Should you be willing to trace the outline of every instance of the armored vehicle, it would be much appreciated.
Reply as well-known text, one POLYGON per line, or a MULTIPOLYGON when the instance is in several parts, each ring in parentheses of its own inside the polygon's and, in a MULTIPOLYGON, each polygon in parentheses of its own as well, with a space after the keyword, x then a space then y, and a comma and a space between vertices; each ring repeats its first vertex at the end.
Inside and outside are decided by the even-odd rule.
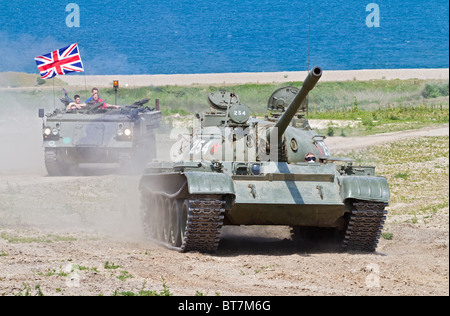
POLYGON ((79 174, 79 164, 90 163, 101 164, 120 163, 120 170, 125 173, 132 172, 142 172, 149 161, 156 157, 155 135, 154 130, 158 127, 161 120, 161 111, 145 107, 149 99, 140 100, 131 105, 127 105, 111 108, 104 108, 104 102, 93 105, 88 105, 80 109, 66 110, 69 101, 67 97, 60 100, 64 103, 63 109, 57 109, 50 113, 45 114, 43 109, 39 109, 39 115, 43 120, 43 145, 45 152, 45 165, 49 176, 67 176, 79 174))
POLYGON ((375 166, 356 166, 351 159, 333 157, 322 136, 312 130, 307 120, 305 99, 322 75, 322 68, 316 67, 310 71, 301 88, 287 87, 279 89, 270 96, 268 106, 272 113, 263 120, 250 117, 250 109, 233 93, 221 91, 209 94, 207 99, 213 111, 197 116, 193 129, 185 134, 180 131, 178 140, 171 150, 172 162, 153 162, 148 165, 140 183, 144 229, 150 238, 179 251, 215 252, 218 246, 223 225, 290 225, 294 240, 312 240, 331 230, 339 240, 339 248, 374 252, 386 217, 385 208, 389 200, 389 189, 386 179, 375 175, 375 166), (314 156, 316 160, 305 161, 305 156, 314 156))

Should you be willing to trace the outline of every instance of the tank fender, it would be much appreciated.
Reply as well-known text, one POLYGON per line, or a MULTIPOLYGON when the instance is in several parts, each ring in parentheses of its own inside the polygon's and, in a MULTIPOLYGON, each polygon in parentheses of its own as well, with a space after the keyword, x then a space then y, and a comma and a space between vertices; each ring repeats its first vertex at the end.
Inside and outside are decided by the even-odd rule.
POLYGON ((354 176, 346 176, 340 177, 338 179, 341 189, 341 195, 344 201, 349 198, 363 200, 381 202, 388 203, 390 198, 389 187, 386 178, 382 177, 378 177, 354 176))
POLYGON ((229 175, 221 173, 189 172, 185 172, 184 174, 186 177, 188 184, 188 190, 190 194, 222 194, 231 195, 235 196, 235 191, 234 184, 232 179, 229 175))

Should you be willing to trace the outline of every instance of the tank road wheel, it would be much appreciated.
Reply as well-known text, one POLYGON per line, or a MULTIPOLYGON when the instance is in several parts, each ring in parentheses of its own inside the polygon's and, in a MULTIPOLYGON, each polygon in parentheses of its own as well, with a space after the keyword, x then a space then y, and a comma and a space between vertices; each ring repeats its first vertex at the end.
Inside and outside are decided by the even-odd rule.
POLYGON ((178 219, 178 213, 181 212, 181 204, 179 200, 170 199, 159 195, 142 192, 141 214, 141 218, 145 235, 147 239, 156 240, 174 247, 181 247, 181 240, 178 219))
POLYGON ((188 217, 189 209, 190 203, 189 205, 189 200, 185 199, 187 200, 182 201, 181 208, 177 214, 178 229, 178 233, 181 243, 180 245, 183 249, 184 247, 188 222, 188 217))
POLYGON ((172 199, 159 195, 155 195, 143 192, 143 215, 144 229, 149 236, 168 247, 182 252, 193 251, 198 251, 204 253, 211 253, 216 251, 219 243, 221 230, 223 225, 225 200, 222 196, 203 195, 201 196, 192 196, 187 199, 172 199))
POLYGON ((164 234, 163 236, 164 230, 164 217, 163 219, 164 211, 164 197, 157 195, 155 201, 156 205, 155 209, 154 226, 154 237, 155 239, 160 241, 164 240, 164 234))
POLYGON ((142 195, 141 212, 141 220, 142 220, 145 237, 148 239, 153 239, 155 236, 155 196, 147 193, 142 195))
POLYGON ((162 219, 161 224, 162 231, 161 232, 161 239, 163 242, 170 243, 170 214, 171 202, 169 198, 163 197, 162 198, 162 207, 161 212, 162 210, 161 219, 162 219))
POLYGON ((179 200, 173 199, 174 200, 170 200, 169 217, 169 238, 168 242, 173 246, 176 247, 180 247, 181 245, 181 240, 178 217, 179 212, 181 212, 181 208, 182 206, 179 200))

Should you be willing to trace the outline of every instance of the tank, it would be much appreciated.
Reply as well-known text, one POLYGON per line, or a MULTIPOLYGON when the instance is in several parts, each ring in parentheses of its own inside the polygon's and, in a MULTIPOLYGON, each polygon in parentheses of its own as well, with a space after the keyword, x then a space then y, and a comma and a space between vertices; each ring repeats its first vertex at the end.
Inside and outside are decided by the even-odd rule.
POLYGON ((123 105, 118 108, 112 108, 102 109, 104 102, 94 105, 89 105, 79 110, 65 110, 70 101, 67 97, 60 99, 64 106, 46 114, 43 109, 39 109, 39 116, 43 121, 43 144, 45 155, 45 166, 49 176, 71 176, 82 175, 79 168, 80 164, 97 164, 95 166, 111 164, 120 164, 120 173, 142 173, 147 163, 156 157, 156 150, 154 130, 159 126, 161 119, 161 111, 157 110, 147 107, 148 99, 140 100, 130 105, 123 105))
POLYGON ((354 165, 355 161, 345 158, 333 157, 322 136, 311 129, 307 119, 307 95, 314 87, 322 75, 321 67, 313 67, 300 88, 289 86, 277 90, 269 97, 268 106, 270 113, 264 120, 251 117, 249 107, 241 102, 235 93, 221 91, 210 93, 207 98, 212 111, 196 116, 192 129, 177 133, 178 139, 171 149, 171 161, 154 161, 148 165, 140 181, 143 227, 148 237, 170 248, 181 251, 215 252, 219 245, 223 225, 290 225, 293 239, 302 242, 315 242, 327 235, 333 236, 343 250, 375 252, 384 222, 389 198, 389 188, 386 178, 375 175, 375 167, 354 165), (305 161, 305 155, 315 155, 316 161, 305 161))

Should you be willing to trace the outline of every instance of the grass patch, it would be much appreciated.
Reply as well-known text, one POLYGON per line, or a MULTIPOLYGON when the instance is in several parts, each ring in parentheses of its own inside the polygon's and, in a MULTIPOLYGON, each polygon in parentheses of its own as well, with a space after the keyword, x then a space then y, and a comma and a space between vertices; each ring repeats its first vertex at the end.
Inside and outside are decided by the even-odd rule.
POLYGON ((423 97, 428 99, 429 98, 437 98, 443 96, 449 96, 449 84, 448 82, 446 83, 442 83, 426 84, 422 94, 423 97))
MULTIPOLYGON (((309 95, 309 119, 322 119, 338 121, 350 121, 358 123, 340 127, 330 126, 324 130, 319 130, 318 134, 340 136, 353 136, 420 128, 426 126, 444 124, 449 122, 448 80, 412 80, 375 80, 367 81, 319 82, 309 95)), ((276 89, 289 85, 300 87, 303 82, 292 82, 280 84, 251 84, 204 86, 195 85, 189 86, 175 86, 121 87, 118 92, 118 104, 130 104, 142 98, 148 98, 152 100, 146 105, 151 108, 155 107, 155 99, 160 99, 160 108, 164 117, 177 114, 183 116, 210 111, 206 98, 208 93, 219 90, 227 90, 235 92, 239 97, 240 101, 250 107, 253 116, 263 117, 267 112, 267 103, 270 96, 276 89)), ((70 97, 78 93, 84 99, 90 96, 90 91, 83 89, 71 89, 63 85, 59 85, 55 82, 55 97, 51 89, 36 89, 17 92, 5 92, 6 101, 16 102, 31 109, 44 108, 49 111, 62 106, 58 99, 64 95, 62 88, 67 88, 70 97)), ((115 93, 113 88, 101 88, 99 92, 102 99, 109 103, 115 103, 115 93)))
POLYGON ((145 290, 146 284, 145 280, 144 283, 143 281, 142 287, 137 293, 130 291, 114 291, 113 296, 173 296, 173 293, 171 293, 170 288, 167 284, 164 277, 161 277, 162 283, 162 289, 158 291, 159 290, 145 290))
POLYGON ((70 236, 64 236, 60 235, 50 234, 43 236, 20 236, 11 234, 9 233, 4 232, 0 233, 0 238, 4 239, 10 243, 41 243, 64 242, 73 241, 78 240, 74 237, 70 236))
MULTIPOLYGON (((363 110, 373 110, 383 106, 395 104, 417 105, 422 103, 425 97, 428 103, 435 103, 429 99, 448 96, 448 80, 422 80, 412 79, 410 80, 381 80, 359 81, 329 82, 319 82, 309 95, 310 112, 313 113, 333 111, 333 112, 363 110)), ((143 98, 160 99, 161 108, 184 111, 191 114, 198 110, 203 111, 208 109, 206 98, 209 92, 220 90, 227 90, 235 92, 239 97, 241 102, 249 106, 255 115, 266 113, 267 103, 270 96, 275 90, 281 87, 291 85, 301 88, 302 82, 290 82, 288 83, 227 85, 201 86, 194 85, 190 86, 174 86, 122 87, 118 90, 118 104, 128 104, 143 98)), ((63 96, 62 88, 67 88, 70 97, 78 93, 83 98, 90 96, 90 91, 83 89, 71 90, 66 86, 55 81, 55 90, 58 96, 63 96)), ((115 99, 115 92, 113 87, 99 90, 100 97, 112 104, 115 99)), ((35 79, 37 75, 29 74, 16 74, 20 77, 27 76, 35 79)), ((10 78, 15 73, 0 73, 1 76, 10 78)), ((25 91, 24 94, 35 94, 40 92, 32 91, 25 91)), ((53 97, 52 91, 45 91, 47 95, 53 97)))
MULTIPOLYGON (((409 105, 403 104, 379 106, 378 108, 370 110, 362 110, 359 106, 349 110, 344 108, 340 110, 332 110, 313 113, 308 117, 312 119, 322 119, 340 121, 338 120, 352 122, 351 126, 339 127, 340 135, 350 136, 363 135, 367 135, 386 132, 398 131, 408 129, 414 129, 429 126, 444 124, 449 123, 449 109, 447 100, 447 105, 439 104, 428 104, 424 103, 416 105, 409 105)), ((318 130, 319 134, 324 134, 330 136, 335 135, 336 126, 331 125, 325 130, 318 130)))
POLYGON ((33 290, 28 284, 24 283, 23 284, 23 288, 19 290, 19 292, 14 295, 17 296, 45 296, 41 289, 39 284, 35 285, 34 289, 34 293, 33 290))
POLYGON ((381 235, 381 237, 385 239, 386 240, 392 240, 394 236, 393 233, 387 232, 383 232, 381 235))
POLYGON ((409 175, 408 173, 400 172, 396 174, 395 173, 394 178, 400 178, 406 180, 408 179, 409 175))
POLYGON ((391 194, 391 198, 389 210, 390 214, 409 215, 413 223, 417 223, 421 220, 432 217, 439 213, 448 214, 449 202, 449 136, 427 137, 415 138, 393 143, 389 143, 358 152, 354 152, 349 155, 362 164, 372 164, 377 166, 377 173, 387 178, 391 194))
POLYGON ((128 271, 121 271, 120 275, 116 277, 123 282, 127 279, 132 278, 134 278, 133 274, 132 276, 128 271))
POLYGON ((116 269, 121 268, 123 267, 119 265, 115 265, 114 263, 109 263, 109 261, 106 261, 104 265, 104 268, 107 269, 116 269))

